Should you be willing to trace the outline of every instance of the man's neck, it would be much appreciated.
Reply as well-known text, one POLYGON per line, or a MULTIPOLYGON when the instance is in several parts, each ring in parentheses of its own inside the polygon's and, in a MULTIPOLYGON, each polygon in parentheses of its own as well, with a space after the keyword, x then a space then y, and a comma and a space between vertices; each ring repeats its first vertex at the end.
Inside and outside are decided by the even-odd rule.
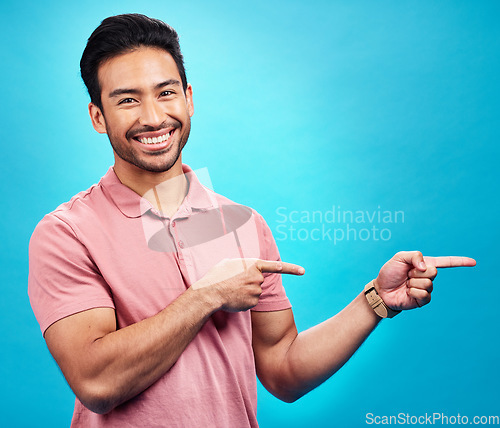
POLYGON ((177 161, 168 171, 160 173, 156 173, 143 170, 130 164, 125 165, 121 162, 115 162, 114 171, 121 182, 139 195, 147 200, 161 213, 167 217, 171 217, 177 210, 182 203, 188 191, 189 185, 188 181, 182 170, 182 165, 181 156, 177 161))

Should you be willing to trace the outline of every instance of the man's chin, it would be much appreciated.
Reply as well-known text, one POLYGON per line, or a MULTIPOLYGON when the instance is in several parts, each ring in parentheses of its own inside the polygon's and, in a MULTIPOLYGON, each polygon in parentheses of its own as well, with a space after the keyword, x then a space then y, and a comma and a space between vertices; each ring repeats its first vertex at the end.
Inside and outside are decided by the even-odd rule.
POLYGON ((177 142, 173 142, 173 144, 161 151, 144 153, 134 153, 133 151, 123 152, 113 147, 115 155, 115 163, 117 158, 118 158, 125 163, 133 166, 143 171, 154 173, 165 173, 172 169, 181 158, 181 152, 186 143, 181 141, 180 144, 177 142), (162 159, 162 157, 167 157, 166 159, 162 159))
POLYGON ((137 160, 133 163, 136 167, 145 171, 156 173, 163 173, 167 172, 173 168, 180 160, 180 153, 178 153, 175 159, 166 160, 162 161, 158 158, 158 162, 144 162, 137 160))

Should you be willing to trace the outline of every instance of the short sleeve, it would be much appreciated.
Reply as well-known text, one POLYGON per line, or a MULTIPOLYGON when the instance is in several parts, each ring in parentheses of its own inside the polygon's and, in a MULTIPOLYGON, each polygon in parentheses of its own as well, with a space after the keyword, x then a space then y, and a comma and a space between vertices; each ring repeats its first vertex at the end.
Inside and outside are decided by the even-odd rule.
POLYGON ((71 226, 52 212, 37 225, 30 241, 29 252, 29 264, 28 293, 33 311, 43 334, 50 325, 61 319, 82 311, 98 307, 114 307, 111 291, 92 260, 86 247, 82 244, 71 226))
MULTIPOLYGON (((262 293, 260 297, 259 302, 252 310, 255 311, 277 311, 291 308, 290 302, 286 295, 285 290, 282 284, 282 274, 264 273, 264 281, 262 285, 262 293)), ((270 230, 263 217, 256 213, 255 216, 261 251, 261 259, 268 260, 277 261, 281 260, 276 243, 270 230)))

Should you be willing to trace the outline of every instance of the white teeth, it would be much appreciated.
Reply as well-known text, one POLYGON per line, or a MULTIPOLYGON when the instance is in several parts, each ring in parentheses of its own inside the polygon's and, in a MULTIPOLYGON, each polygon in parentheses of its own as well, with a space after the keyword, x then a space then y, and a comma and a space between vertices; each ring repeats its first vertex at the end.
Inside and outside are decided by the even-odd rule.
POLYGON ((170 136, 172 132, 171 130, 170 132, 159 137, 147 138, 141 138, 139 139, 141 143, 146 144, 157 144, 166 141, 170 136))

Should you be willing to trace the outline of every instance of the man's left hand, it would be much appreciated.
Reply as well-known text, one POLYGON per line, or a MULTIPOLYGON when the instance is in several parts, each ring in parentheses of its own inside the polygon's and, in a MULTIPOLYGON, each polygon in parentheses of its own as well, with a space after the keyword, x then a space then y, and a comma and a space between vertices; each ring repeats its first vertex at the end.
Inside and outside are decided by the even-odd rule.
POLYGON ((431 299, 431 293, 433 289, 433 281, 436 277, 438 268, 442 268, 475 266, 477 262, 473 259, 468 257, 447 256, 445 257, 435 257, 423 256, 421 252, 415 251, 409 252, 399 252, 381 268, 378 276, 374 281, 375 288, 386 305, 394 310, 407 310, 423 306, 429 303, 431 299))

